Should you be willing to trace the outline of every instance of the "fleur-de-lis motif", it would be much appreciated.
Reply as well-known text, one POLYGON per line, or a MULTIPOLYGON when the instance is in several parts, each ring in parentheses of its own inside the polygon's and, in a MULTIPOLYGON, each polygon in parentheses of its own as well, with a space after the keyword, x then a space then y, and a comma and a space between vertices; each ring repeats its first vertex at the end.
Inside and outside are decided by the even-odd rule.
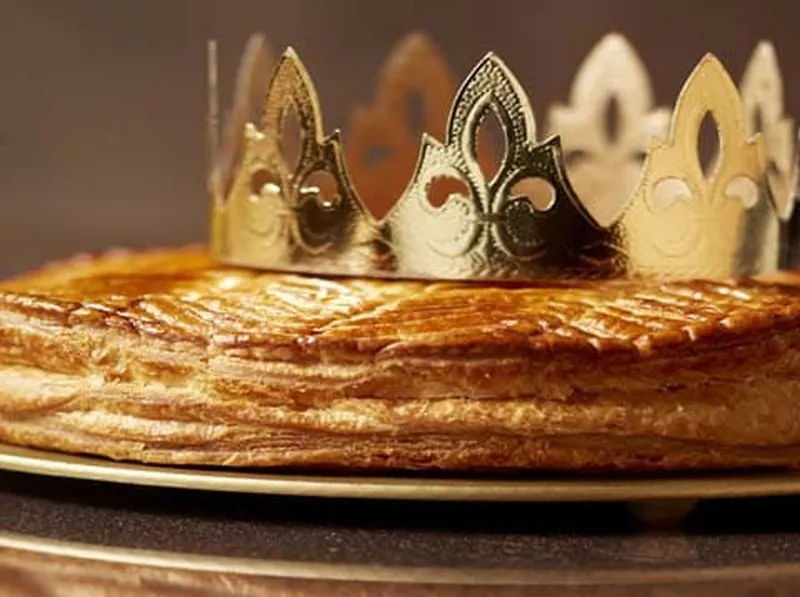
MULTIPOLYGON (((784 138, 793 125, 784 117, 774 56, 762 49, 742 82, 746 105, 719 61, 709 54, 692 72, 678 98, 668 132, 651 140, 640 169, 646 136, 663 128, 664 111, 653 107, 651 90, 641 63, 623 38, 611 35, 591 54, 575 82, 570 106, 552 109, 550 125, 567 134, 568 149, 580 158, 565 166, 559 137, 538 142, 533 111, 524 90, 503 62, 491 53, 481 60, 457 91, 445 121, 440 114, 453 82, 434 48, 422 37, 410 37, 396 52, 379 87, 375 105, 353 118, 354 145, 349 156, 362 174, 366 197, 385 210, 399 191, 399 200, 382 220, 370 217, 351 183, 338 132, 324 136, 317 94, 305 69, 292 49, 283 54, 265 92, 262 73, 267 56, 261 39, 252 42, 240 74, 236 107, 229 123, 239 133, 224 142, 210 179, 214 200, 212 252, 219 262, 257 268, 321 273, 459 279, 563 280, 572 278, 697 277, 722 278, 766 272, 778 265, 780 227, 775 202, 788 218, 785 190, 796 179, 795 146, 784 138), (424 134, 410 181, 405 185, 399 171, 409 167, 416 136, 404 115, 409 95, 422 93, 420 126, 437 134, 424 134), (708 118, 721 136, 721 149, 711 169, 701 166, 697 146, 701 124, 708 118), (365 149, 378 141, 396 154, 384 164, 365 164, 365 149), (493 123, 503 141, 500 160, 483 146, 493 123), (600 124, 611 106, 616 106, 617 126, 605 132, 600 124), (579 199, 566 175, 569 168, 580 184, 592 187, 579 199), (759 119, 765 136, 747 139, 759 119), (627 193, 635 174, 639 179, 632 194, 627 193), (258 118, 252 115, 256 104, 263 108, 258 118), (765 155, 773 162, 769 175, 765 155)), ((217 122, 215 110, 209 110, 209 122, 217 122)), ((216 127, 210 127, 210 140, 216 140, 216 127)))
POLYGON ((360 106, 353 111, 346 136, 346 157, 350 175, 361 196, 369 199, 368 206, 375 217, 383 217, 395 203, 410 179, 416 162, 422 131, 434 135, 444 135, 446 127, 448 107, 456 89, 456 83, 445 58, 429 38, 421 33, 412 33, 402 40, 392 51, 380 70, 377 83, 374 103, 370 107, 360 106))
POLYGON ((740 275, 744 271, 764 271, 776 266, 778 256, 777 219, 772 202, 761 194, 765 169, 761 137, 748 139, 743 107, 736 85, 717 58, 709 54, 704 57, 689 77, 677 100, 667 141, 654 139, 645 162, 642 178, 629 208, 622 219, 633 274, 694 277, 723 277, 740 275), (702 122, 710 115, 720 135, 720 150, 713 172, 705 173, 698 154, 697 144, 702 122))
POLYGON ((216 206, 216 217, 224 220, 224 229, 219 232, 228 262, 247 264, 257 262, 266 267, 278 266, 290 270, 292 263, 312 259, 316 255, 324 255, 326 260, 334 258, 338 249, 349 250, 354 246, 354 236, 363 224, 364 214, 346 172, 338 132, 323 137, 320 108, 312 81, 296 53, 290 48, 282 56, 270 83, 259 127, 249 122, 245 127, 244 156, 225 205, 216 206))
POLYGON ((606 240, 613 232, 596 225, 574 196, 561 167, 560 143, 556 137, 537 145, 534 116, 527 96, 514 76, 499 58, 490 53, 475 68, 462 85, 453 103, 444 144, 426 134, 412 182, 386 221, 400 271, 412 272, 422 270, 442 278, 467 277, 471 275, 512 277, 558 270, 588 272, 587 263, 600 276, 616 263, 606 240), (481 125, 488 118, 496 118, 505 136, 505 154, 495 173, 487 173, 481 168, 477 155, 476 142, 481 125), (440 185, 443 179, 455 183, 445 197, 434 197, 433 189, 440 185), (529 191, 537 185, 536 197, 529 191))
MULTIPOLYGON (((233 106, 226 119, 220 146, 212 151, 215 161, 211 166, 210 184, 215 202, 222 203, 230 192, 233 180, 241 165, 245 146, 245 137, 242 133, 247 123, 252 121, 258 117, 259 106, 266 94, 270 77, 275 61, 263 35, 253 35, 248 39, 236 77, 233 106)), ((214 64, 215 74, 216 78, 216 64, 214 64)))
POLYGON ((639 179, 643 160, 651 135, 665 135, 669 121, 669 110, 655 107, 652 88, 646 69, 632 45, 621 35, 613 33, 604 37, 586 58, 577 72, 571 91, 569 105, 554 105, 549 112, 548 130, 561 136, 569 178, 583 205, 601 225, 609 225, 617 219, 630 197, 639 179))
POLYGON ((793 120, 784 115, 784 96, 782 79, 774 46, 770 43, 762 41, 756 47, 747 66, 740 85, 749 134, 761 133, 763 137, 767 162, 767 181, 780 218, 788 221, 794 206, 798 177, 797 145, 796 132, 793 120))

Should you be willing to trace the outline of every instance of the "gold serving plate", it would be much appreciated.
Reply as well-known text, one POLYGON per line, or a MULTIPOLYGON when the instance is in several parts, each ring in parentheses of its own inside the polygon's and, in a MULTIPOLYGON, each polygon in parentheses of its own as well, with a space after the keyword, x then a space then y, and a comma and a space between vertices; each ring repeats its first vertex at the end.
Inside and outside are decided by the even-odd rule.
POLYGON ((684 500, 756 497, 800 494, 800 471, 776 471, 598 477, 544 474, 509 477, 464 477, 421 475, 411 476, 341 475, 317 473, 233 469, 229 470, 157 466, 118 462, 92 457, 69 455, 0 444, 0 469, 39 475, 144 486, 240 493, 333 498, 439 501, 492 502, 560 502, 684 500))
MULTIPOLYGON (((166 588, 184 589, 181 594, 214 597, 252 595, 374 595, 382 597, 405 597, 424 585, 425 595, 446 597, 484 594, 469 589, 483 586, 493 596, 521 596, 520 587, 541 587, 550 595, 589 595, 580 586, 595 595, 608 595, 599 587, 615 587, 613 595, 621 595, 619 585, 631 587, 624 595, 667 595, 668 586, 697 589, 695 582, 708 592, 691 592, 686 595, 726 594, 712 591, 720 582, 734 591, 759 582, 770 586, 781 580, 798 578, 798 564, 793 562, 720 566, 691 566, 694 561, 677 558, 673 565, 652 566, 653 562, 622 553, 623 566, 571 567, 567 569, 471 568, 350 564, 210 556, 94 545, 0 532, 0 560, 7 568, 30 573, 37 581, 63 589, 76 579, 84 586, 93 580, 96 587, 114 591, 127 588, 125 595, 148 597, 164 594, 166 588), (547 587, 558 587, 558 592, 547 591, 547 587)), ((690 541, 678 537, 667 542, 692 545, 690 541)), ((25 577, 19 574, 10 581, 25 577)))

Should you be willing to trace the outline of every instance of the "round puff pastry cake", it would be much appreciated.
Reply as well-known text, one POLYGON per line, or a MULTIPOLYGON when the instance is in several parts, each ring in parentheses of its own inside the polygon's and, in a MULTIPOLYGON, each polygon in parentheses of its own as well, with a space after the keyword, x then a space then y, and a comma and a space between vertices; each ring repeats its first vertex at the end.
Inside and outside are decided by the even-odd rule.
POLYGON ((0 441, 147 463, 348 469, 510 470, 524 469, 629 471, 797 465, 800 459, 800 290, 788 284, 760 282, 604 282, 569 288, 316 278, 233 269, 213 264, 203 249, 190 248, 74 259, 0 285, 0 441))

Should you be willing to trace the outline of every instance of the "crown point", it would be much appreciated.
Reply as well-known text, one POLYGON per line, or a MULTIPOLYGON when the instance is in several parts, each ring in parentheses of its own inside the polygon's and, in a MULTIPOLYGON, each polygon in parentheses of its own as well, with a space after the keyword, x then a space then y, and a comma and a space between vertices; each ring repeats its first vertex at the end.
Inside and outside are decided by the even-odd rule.
POLYGON ((763 57, 771 59, 777 59, 777 53, 774 45, 771 41, 767 40, 760 40, 757 44, 755 49, 754 54, 763 56, 763 57))
POLYGON ((420 30, 416 30, 409 33, 399 41, 398 47, 415 46, 432 46, 433 42, 429 35, 420 30))
POLYGON ((257 128, 253 123, 249 122, 245 124, 245 138, 253 140, 259 140, 264 136, 257 128))
POLYGON ((791 216, 797 185, 798 169, 796 141, 794 137, 794 123, 784 112, 784 99, 783 80, 775 48, 769 40, 761 40, 755 47, 742 77, 740 88, 747 119, 748 131, 752 133, 760 132, 763 137, 763 149, 770 168, 767 177, 767 182, 781 219, 786 220, 791 216))
POLYGON ((619 32, 610 32, 601 38, 601 40, 596 44, 595 48, 605 48, 607 47, 633 50, 633 46, 626 36, 619 32))
POLYGON ((305 65, 298 52, 291 46, 289 46, 284 50, 277 70, 281 70, 287 66, 296 70, 306 84, 310 84, 310 75, 305 65))
POLYGON ((697 68, 703 67, 708 65, 712 65, 716 67, 720 67, 724 68, 720 59, 713 53, 707 51, 702 57, 698 63, 697 68))
POLYGON ((741 81, 742 95, 747 105, 757 105, 763 110, 770 112, 773 120, 777 120, 782 116, 783 108, 783 96, 782 79, 775 49, 771 42, 762 40, 756 46, 750 58, 741 81))
MULTIPOLYGON (((634 77, 638 79, 647 78, 646 70, 638 56, 633 44, 623 35, 617 32, 613 32, 604 36, 592 49, 584 60, 574 80, 576 82, 580 81, 583 75, 584 80, 588 77, 587 72, 591 75, 607 74, 611 70, 619 70, 623 69, 635 72, 634 77)), ((590 84, 594 87, 594 81, 590 84)))
MULTIPOLYGON (((742 272, 757 273, 777 257, 777 219, 763 183, 767 165, 761 155, 763 139, 749 140, 742 96, 721 61, 711 53, 699 59, 678 97, 670 127, 668 111, 655 108, 648 74, 629 39, 615 31, 599 40, 573 82, 572 103, 549 133, 565 135, 577 159, 569 162, 577 176, 584 172, 610 179, 596 210, 565 172, 557 135, 539 144, 529 97, 508 65, 494 51, 485 53, 457 89, 431 37, 413 30, 396 45, 385 86, 401 98, 376 98, 383 111, 375 111, 374 135, 363 135, 364 142, 345 157, 339 130, 325 137, 319 101, 311 78, 294 47, 287 47, 271 72, 260 123, 237 126, 238 150, 232 153, 236 176, 214 214, 214 251, 220 261, 263 268, 309 272, 417 276, 454 279, 664 276, 695 274, 724 277, 742 272), (757 264, 743 263, 739 237, 707 229, 706 221, 723 221, 766 240, 757 264), (361 202, 383 197, 350 179, 349 165, 363 163, 374 168, 375 188, 397 187, 387 194, 386 213, 381 219, 361 202), (710 172, 698 154, 697 141, 702 123, 709 112, 724 143, 710 172), (494 132, 506 151, 483 164, 480 138, 494 132), (547 209, 535 202, 539 193, 516 183, 543 178, 551 187, 547 209), (411 178, 385 174, 386 156, 413 167, 411 178), (580 139, 569 132, 607 121, 606 128, 580 139), (441 178, 462 183, 458 194, 431 184, 441 178), (708 231, 712 241, 704 246, 683 246, 681 239, 701 238, 708 231), (403 101, 422 89, 425 103, 403 101), (409 122, 420 113, 424 118, 412 131, 409 122), (602 167, 587 168, 587 155, 602 167), (323 174, 327 185, 313 183, 323 174), (365 259, 353 267, 350 258, 365 259), (451 98, 449 118, 443 114, 451 98), (617 174, 624 163, 625 179, 617 174), (567 240, 563 231, 575 231, 567 240), (693 225, 691 236, 682 232, 693 225)), ((754 50, 758 90, 773 70, 775 48, 763 41, 754 50)), ((794 131, 793 123, 783 118, 764 137, 778 143, 794 131)), ((773 169, 788 182, 796 179, 792 155, 784 161, 779 153, 773 169)), ((250 84, 248 99, 253 104, 261 94, 250 84)))
POLYGON ((477 70, 486 64, 495 64, 504 68, 507 68, 504 61, 502 59, 498 54, 492 51, 489 51, 480 59, 475 70, 477 70))
POLYGON ((293 46, 287 46, 284 51, 282 55, 282 59, 284 60, 297 61, 301 61, 298 53, 293 46))
POLYGON ((770 41, 762 40, 756 46, 747 65, 742 81, 742 93, 746 98, 746 102, 755 99, 747 96, 762 94, 767 89, 773 90, 773 96, 769 98, 776 112, 783 112, 783 102, 782 79, 776 49, 770 41))
POLYGON ((507 79, 517 92, 522 92, 522 87, 513 72, 502 58, 496 53, 492 51, 486 53, 483 57, 477 64, 470 75, 467 77, 467 81, 472 80, 476 74, 484 70, 487 66, 491 65, 499 69, 504 77, 507 79))
POLYGON ((708 71, 713 71, 725 76, 727 78, 733 83, 733 80, 728 70, 720 58, 715 53, 707 52, 698 63, 694 71, 690 76, 690 79, 694 74, 694 72, 708 71))
MULTIPOLYGON (((719 58, 714 53, 706 53, 700 60, 687 78, 683 87, 679 95, 679 98, 688 94, 690 90, 696 87, 701 87, 706 88, 709 86, 721 85, 729 99, 738 106, 742 101, 735 83, 729 72, 719 58)), ((679 111, 680 98, 675 111, 679 111)), ((739 111, 740 107, 736 107, 735 111, 739 111)))

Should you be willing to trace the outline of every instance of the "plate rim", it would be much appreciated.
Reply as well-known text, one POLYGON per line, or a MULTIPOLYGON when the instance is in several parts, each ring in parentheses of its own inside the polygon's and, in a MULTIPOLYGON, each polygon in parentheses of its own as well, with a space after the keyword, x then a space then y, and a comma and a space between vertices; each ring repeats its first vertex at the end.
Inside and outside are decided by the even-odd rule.
POLYGON ((574 569, 564 570, 465 567, 460 568, 313 562, 314 561, 225 557, 84 543, 5 531, 0 531, 0 549, 92 562, 187 572, 226 574, 254 577, 301 580, 416 585, 420 584, 476 586, 560 586, 564 583, 577 586, 686 584, 757 579, 762 581, 789 576, 800 577, 800 564, 793 562, 714 567, 646 569, 589 568, 579 572, 574 569))
POLYGON ((0 443, 0 470, 69 479, 189 490, 325 498, 484 502, 593 502, 741 498, 800 494, 800 471, 777 471, 697 474, 645 475, 634 477, 590 477, 474 478, 392 476, 366 475, 362 476, 283 472, 268 472, 243 469, 227 470, 164 466, 115 461, 99 457, 61 453, 0 443))

